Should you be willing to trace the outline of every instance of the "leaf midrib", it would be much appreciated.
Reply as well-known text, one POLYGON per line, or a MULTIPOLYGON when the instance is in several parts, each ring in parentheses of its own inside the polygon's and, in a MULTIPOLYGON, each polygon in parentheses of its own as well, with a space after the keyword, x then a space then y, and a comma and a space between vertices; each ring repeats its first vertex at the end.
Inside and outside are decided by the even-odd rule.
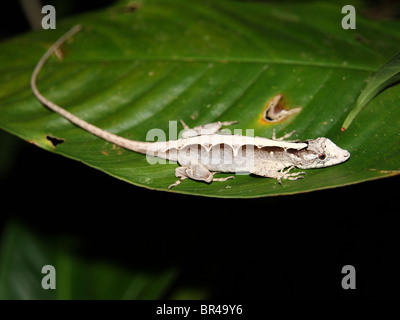
MULTIPOLYGON (((336 63, 315 62, 283 60, 279 61, 275 60, 247 58, 225 58, 209 57, 205 58, 201 57, 187 57, 175 58, 158 56, 156 57, 138 57, 133 59, 131 58, 122 58, 114 59, 116 58, 88 59, 77 59, 61 62, 64 64, 74 64, 78 63, 93 64, 97 64, 106 62, 108 63, 117 62, 119 63, 124 62, 131 63, 135 61, 149 61, 170 62, 193 63, 201 62, 206 63, 244 63, 263 64, 274 65, 297 66, 329 68, 355 71, 376 72, 377 68, 369 68, 365 66, 358 66, 340 65, 336 63)), ((29 68, 33 69, 32 63, 15 67, 0 69, 1 72, 8 72, 13 71, 16 69, 28 70, 29 68)))

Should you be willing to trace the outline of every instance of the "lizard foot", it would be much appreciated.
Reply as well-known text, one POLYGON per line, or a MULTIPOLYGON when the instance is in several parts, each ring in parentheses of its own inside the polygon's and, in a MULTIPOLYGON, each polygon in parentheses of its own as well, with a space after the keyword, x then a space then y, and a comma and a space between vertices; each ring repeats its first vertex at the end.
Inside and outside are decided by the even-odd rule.
POLYGON ((168 190, 169 190, 174 187, 180 184, 183 180, 187 178, 188 177, 182 177, 174 183, 168 186, 168 190))
POLYGON ((282 141, 292 136, 296 131, 297 130, 294 130, 290 132, 279 138, 276 137, 276 132, 275 128, 273 128, 272 139, 273 140, 278 141, 282 141))
POLYGON ((223 126, 227 126, 238 123, 238 121, 226 121, 220 122, 220 121, 190 128, 183 120, 180 120, 181 123, 184 129, 182 132, 182 138, 186 138, 204 135, 209 134, 207 135, 215 134, 219 132, 223 126))
POLYGON ((179 179, 168 187, 168 190, 180 184, 184 180, 188 178, 198 181, 203 181, 207 183, 211 183, 213 181, 225 181, 231 179, 236 179, 232 176, 221 178, 214 178, 214 175, 219 172, 210 172, 200 164, 192 164, 192 167, 184 167, 186 166, 176 167, 175 174, 179 179))
POLYGON ((280 180, 284 179, 291 180, 295 180, 304 178, 303 174, 305 174, 305 172, 288 173, 295 167, 293 165, 286 170, 285 171, 281 171, 279 176, 276 178, 279 184, 280 184, 283 182, 280 180))
MULTIPOLYGON (((227 176, 229 177, 219 178, 213 178, 212 181, 219 181, 221 182, 226 181, 230 179, 233 179, 234 181, 235 177, 233 176, 227 176)), ((213 172, 213 174, 212 172, 213 176, 217 173, 219 172, 213 172)))
MULTIPOLYGON (((286 139, 290 138, 296 131, 297 130, 290 131, 292 132, 287 133, 281 137, 277 138, 276 136, 276 132, 275 128, 273 128, 272 139, 272 140, 279 141, 283 141, 286 139)), ((286 140, 288 142, 299 142, 302 140, 298 139, 293 139, 295 140, 286 140)))

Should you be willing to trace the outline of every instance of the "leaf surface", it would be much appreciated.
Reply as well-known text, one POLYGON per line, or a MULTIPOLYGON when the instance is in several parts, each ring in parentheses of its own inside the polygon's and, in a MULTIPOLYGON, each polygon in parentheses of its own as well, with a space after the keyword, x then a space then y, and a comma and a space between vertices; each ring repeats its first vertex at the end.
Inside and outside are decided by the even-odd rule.
POLYGON ((392 85, 396 84, 400 79, 400 53, 396 55, 381 67, 374 76, 368 83, 358 98, 354 107, 346 118, 343 124, 342 128, 347 129, 355 118, 366 104, 370 102, 374 97, 384 90, 392 85))
POLYGON ((274 127, 278 136, 296 129, 295 139, 311 139, 323 136, 329 138, 342 148, 350 151, 352 157, 346 163, 329 168, 308 170, 304 180, 284 181, 281 186, 274 180, 238 174, 235 180, 208 184, 186 180, 170 192, 217 197, 256 197, 296 193, 341 186, 398 174, 400 169, 399 152, 400 87, 393 86, 378 96, 367 105, 345 132, 340 132, 341 124, 356 101, 367 80, 382 64, 399 51, 400 25, 399 21, 383 22, 369 21, 357 15, 357 30, 343 30, 341 26, 341 6, 330 3, 293 3, 289 4, 250 2, 219 1, 145 0, 134 10, 127 10, 128 2, 123 1, 110 8, 59 21, 56 30, 30 33, 0 43, 0 127, 43 148, 80 161, 120 179, 143 187, 165 191, 176 179, 174 175, 176 164, 149 164, 145 156, 116 147, 76 127, 58 115, 49 111, 34 98, 29 86, 30 75, 36 63, 51 44, 75 24, 81 23, 84 29, 63 46, 63 60, 51 58, 38 78, 38 87, 46 97, 94 125, 131 139, 144 141, 150 129, 158 128, 164 131, 167 139, 177 133, 170 129, 170 122, 182 119, 191 127, 216 121, 240 120, 232 129, 253 129, 256 136, 271 137, 274 127), (268 123, 262 118, 266 103, 277 94, 282 94, 285 109, 301 108, 300 112, 278 122, 268 123), (64 141, 54 147, 52 141, 64 141))

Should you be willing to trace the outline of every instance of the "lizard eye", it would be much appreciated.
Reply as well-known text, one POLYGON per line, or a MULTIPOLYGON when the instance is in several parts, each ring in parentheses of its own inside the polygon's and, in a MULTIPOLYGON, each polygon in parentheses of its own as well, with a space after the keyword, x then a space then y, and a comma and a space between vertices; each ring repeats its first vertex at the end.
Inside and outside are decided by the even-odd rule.
POLYGON ((325 160, 326 159, 326 155, 324 153, 320 153, 318 156, 319 159, 321 160, 325 160))

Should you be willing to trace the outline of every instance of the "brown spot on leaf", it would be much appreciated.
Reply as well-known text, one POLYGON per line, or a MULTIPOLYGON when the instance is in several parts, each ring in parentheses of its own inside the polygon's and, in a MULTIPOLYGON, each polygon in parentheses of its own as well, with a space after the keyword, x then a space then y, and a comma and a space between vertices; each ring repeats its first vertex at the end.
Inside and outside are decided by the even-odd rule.
POLYGON ((366 38, 362 35, 358 33, 354 33, 356 34, 353 34, 354 39, 359 42, 364 44, 368 45, 372 42, 366 38))
POLYGON ((121 7, 116 8, 116 9, 111 12, 111 19, 115 20, 117 17, 117 15, 124 14, 129 14, 133 13, 143 6, 141 2, 131 2, 121 7))
POLYGON ((54 136, 48 135, 46 135, 46 140, 48 140, 54 148, 58 145, 64 142, 65 140, 54 136))
POLYGON ((26 141, 34 145, 39 147, 39 145, 36 141, 32 140, 28 140, 26 141))
POLYGON ((287 109, 287 103, 284 98, 283 94, 278 94, 266 102, 264 109, 261 115, 261 121, 259 122, 266 123, 273 123, 283 121, 292 115, 300 112, 302 107, 298 107, 291 109, 287 109))
POLYGON ((135 11, 139 9, 142 5, 143 4, 136 2, 132 2, 134 3, 128 3, 124 8, 124 12, 126 13, 130 13, 135 11))

